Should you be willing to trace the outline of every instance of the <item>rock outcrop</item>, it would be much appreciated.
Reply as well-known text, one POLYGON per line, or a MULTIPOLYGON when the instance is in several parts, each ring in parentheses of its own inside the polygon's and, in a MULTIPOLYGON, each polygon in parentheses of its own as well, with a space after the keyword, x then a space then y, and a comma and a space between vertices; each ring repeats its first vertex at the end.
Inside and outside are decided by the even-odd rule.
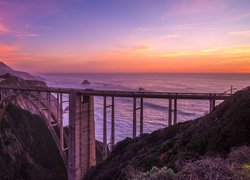
POLYGON ((140 87, 138 89, 139 92, 143 92, 146 91, 144 88, 140 87))
POLYGON ((87 80, 85 80, 80 84, 85 85, 90 85, 91 83, 87 80))

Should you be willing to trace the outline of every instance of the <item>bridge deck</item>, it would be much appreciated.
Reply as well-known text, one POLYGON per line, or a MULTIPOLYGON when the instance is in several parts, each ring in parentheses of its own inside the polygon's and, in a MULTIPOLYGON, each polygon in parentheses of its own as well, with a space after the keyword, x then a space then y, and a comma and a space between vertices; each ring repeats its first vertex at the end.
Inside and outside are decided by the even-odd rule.
POLYGON ((24 91, 36 91, 40 92, 61 93, 65 93, 70 94, 68 93, 75 92, 83 95, 90 96, 102 96, 121 97, 125 97, 146 98, 151 98, 172 99, 184 99, 203 100, 224 100, 228 98, 231 94, 225 93, 188 93, 168 92, 153 92, 147 91, 143 92, 127 91, 121 91, 103 90, 83 89, 64 88, 44 87, 38 87, 22 88, 18 87, 0 86, 0 89, 8 89, 24 91))

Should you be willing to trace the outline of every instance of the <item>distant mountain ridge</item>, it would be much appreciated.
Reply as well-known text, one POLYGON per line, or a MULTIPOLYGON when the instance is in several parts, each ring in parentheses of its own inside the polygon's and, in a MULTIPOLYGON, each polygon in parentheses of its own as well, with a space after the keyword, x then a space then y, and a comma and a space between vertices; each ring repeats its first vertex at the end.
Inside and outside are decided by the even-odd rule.
POLYGON ((18 71, 15 70, 10 67, 3 62, 0 62, 0 75, 5 75, 3 74, 9 73, 11 74, 19 77, 26 80, 42 80, 42 78, 37 76, 32 75, 26 72, 18 71))

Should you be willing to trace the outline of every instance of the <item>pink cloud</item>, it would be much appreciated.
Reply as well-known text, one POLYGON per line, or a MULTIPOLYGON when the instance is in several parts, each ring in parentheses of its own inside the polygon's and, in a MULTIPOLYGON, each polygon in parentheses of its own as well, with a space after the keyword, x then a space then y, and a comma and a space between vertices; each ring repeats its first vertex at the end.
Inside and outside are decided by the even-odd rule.
POLYGON ((229 35, 234 36, 249 36, 250 38, 250 30, 247 30, 243 31, 239 31, 229 32, 229 35))
POLYGON ((28 37, 29 38, 38 37, 39 35, 35 33, 17 33, 16 36, 19 37, 28 37))
POLYGON ((9 30, 11 29, 4 24, 0 23, 0 34, 4 34, 8 33, 17 37, 29 37, 27 38, 32 37, 37 37, 40 36, 36 33, 28 32, 20 32, 16 30, 9 30))
POLYGON ((237 21, 245 19, 250 17, 250 12, 246 12, 244 13, 235 15, 232 17, 228 18, 229 21, 237 21))
POLYGON ((9 28, 5 25, 0 23, 0 35, 2 33, 6 33, 10 32, 9 28))
POLYGON ((17 48, 16 46, 12 46, 3 44, 0 44, 0 53, 1 55, 15 51, 17 48))
POLYGON ((162 36, 162 38, 178 38, 182 36, 178 34, 170 34, 168 35, 162 36))

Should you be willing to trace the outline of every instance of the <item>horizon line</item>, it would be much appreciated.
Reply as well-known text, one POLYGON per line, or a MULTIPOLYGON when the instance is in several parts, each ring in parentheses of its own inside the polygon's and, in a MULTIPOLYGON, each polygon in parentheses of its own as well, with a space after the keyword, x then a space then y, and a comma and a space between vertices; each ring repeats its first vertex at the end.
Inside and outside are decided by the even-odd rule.
POLYGON ((32 72, 35 74, 250 74, 250 72, 38 72, 40 73, 32 72))

